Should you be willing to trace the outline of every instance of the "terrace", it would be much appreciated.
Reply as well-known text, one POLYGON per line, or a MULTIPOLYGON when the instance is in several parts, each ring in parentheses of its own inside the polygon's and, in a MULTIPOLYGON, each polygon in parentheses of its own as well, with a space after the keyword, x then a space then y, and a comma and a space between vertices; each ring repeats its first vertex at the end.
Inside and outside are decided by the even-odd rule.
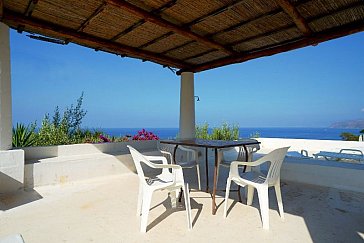
MULTIPOLYGON (((362 242, 364 237, 364 197, 363 164, 330 162, 320 160, 287 158, 282 168, 282 195, 286 214, 284 222, 279 218, 274 198, 270 202, 270 231, 263 231, 256 197, 252 208, 235 200, 226 220, 221 217, 224 192, 218 192, 217 202, 219 206, 216 216, 211 215, 211 197, 209 193, 197 191, 194 171, 186 171, 185 176, 191 187, 193 230, 188 231, 185 226, 185 213, 183 209, 171 210, 169 199, 165 193, 158 193, 153 199, 147 234, 139 234, 139 224, 135 215, 138 179, 125 143, 88 144, 12 149, 12 129, 9 27, 21 32, 29 32, 33 38, 64 44, 71 42, 124 57, 131 57, 154 62, 173 69, 178 68, 181 79, 180 114, 180 138, 193 138, 195 129, 194 84, 194 73, 222 66, 246 61, 320 43, 364 30, 364 3, 360 1, 289 1, 285 0, 273 1, 121 1, 117 0, 93 1, 54 1, 42 0, 16 1, 0 0, 0 153, 0 236, 21 232, 26 242, 88 242, 189 241, 205 240, 217 242, 228 239, 233 240, 288 242, 362 242)), ((275 148, 289 145, 293 151, 308 149, 311 155, 324 148, 328 151, 337 151, 342 148, 353 148, 364 151, 363 142, 347 142, 277 139, 261 138, 262 146, 260 153, 267 153, 275 148)), ((156 153, 156 142, 130 142, 144 153, 156 153)), ((219 187, 223 189, 227 171, 222 171, 219 187)), ((233 192, 230 197, 237 199, 233 192)))
MULTIPOLYGON (((0 195, 1 235, 19 233, 23 235, 25 242, 45 242, 50 239, 55 242, 113 242, 168 241, 189 242, 202 239, 207 241, 218 242, 225 239, 234 240, 285 242, 339 242, 343 241, 362 242, 364 235, 364 204, 363 182, 361 179, 364 172, 364 164, 338 163, 342 166, 327 165, 321 160, 296 161, 288 158, 284 162, 281 175, 282 179, 282 191, 285 213, 284 221, 279 216, 274 193, 270 190, 270 231, 262 230, 257 194, 252 206, 247 206, 244 196, 241 204, 237 199, 237 193, 232 192, 228 218, 224 219, 222 215, 225 192, 218 191, 217 201, 218 209, 216 215, 211 215, 211 194, 202 191, 198 191, 195 170, 185 170, 186 181, 191 185, 191 200, 193 227, 191 231, 187 230, 183 203, 176 209, 171 209, 169 197, 166 192, 158 192, 153 197, 147 232, 143 235, 139 231, 139 220, 135 215, 138 185, 138 179, 125 143, 112 144, 90 144, 57 146, 57 156, 52 154, 53 147, 25 149, 26 160, 25 169, 25 190, 0 195)), ((274 146, 306 142, 315 143, 315 140, 260 139, 264 142, 261 152, 269 151, 274 146)), ((146 154, 158 154, 155 141, 130 143, 146 154)), ((224 189, 227 169, 221 171, 218 189, 224 189)), ((334 141, 316 141, 318 143, 329 144, 334 141)), ((204 189, 205 177, 202 173, 202 184, 204 189)), ((352 142, 358 145, 364 149, 360 142, 352 142)), ((233 152, 226 157, 234 158, 233 152)), ((214 157, 208 158, 212 164, 214 157)), ((202 152, 200 161, 204 160, 202 152)), ((203 171, 204 163, 200 163, 203 171)))

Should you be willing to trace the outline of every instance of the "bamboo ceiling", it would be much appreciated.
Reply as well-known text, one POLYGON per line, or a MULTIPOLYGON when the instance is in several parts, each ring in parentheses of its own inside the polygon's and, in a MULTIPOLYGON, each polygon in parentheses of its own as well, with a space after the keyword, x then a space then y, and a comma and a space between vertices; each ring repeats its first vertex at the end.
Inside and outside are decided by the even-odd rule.
POLYGON ((24 31, 62 40, 66 43, 71 42, 98 50, 155 62, 165 66, 177 68, 181 71, 198 72, 234 63, 238 63, 323 42, 332 39, 362 31, 364 30, 364 0, 212 0, 130 0, 126 1, 114 0, 0 0, 0 20, 20 32, 24 31))

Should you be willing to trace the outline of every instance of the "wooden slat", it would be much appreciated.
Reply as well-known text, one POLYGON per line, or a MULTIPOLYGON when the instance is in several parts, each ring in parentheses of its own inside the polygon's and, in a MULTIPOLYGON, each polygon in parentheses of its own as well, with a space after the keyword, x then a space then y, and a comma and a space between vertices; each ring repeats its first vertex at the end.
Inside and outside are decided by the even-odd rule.
POLYGON ((38 0, 29 0, 29 1, 28 5, 24 14, 25 16, 30 17, 35 7, 38 2, 38 0))
POLYGON ((224 46, 219 43, 217 43, 210 39, 199 35, 191 31, 184 27, 179 26, 151 13, 122 0, 106 0, 108 4, 113 6, 118 7, 131 13, 132 14, 140 17, 147 21, 163 27, 188 38, 195 40, 208 46, 212 48, 217 49, 229 54, 233 54, 236 53, 229 48, 224 46))
POLYGON ((98 15, 105 9, 106 5, 106 4, 104 1, 86 20, 87 21, 84 21, 78 29, 77 31, 79 32, 83 31, 84 28, 88 25, 89 25, 92 20, 93 19, 98 15))
POLYGON ((336 27, 329 30, 318 33, 310 37, 303 38, 280 46, 273 47, 268 49, 264 48, 261 50, 257 50, 253 52, 244 53, 239 56, 235 57, 229 57, 202 64, 190 69, 183 69, 177 72, 177 74, 186 71, 194 72, 198 72, 231 64, 244 62, 249 60, 266 56, 270 56, 279 53, 285 52, 296 49, 312 45, 316 45, 323 42, 344 36, 352 34, 359 32, 364 31, 364 21, 360 20, 353 23, 342 26, 336 27))
POLYGON ((304 18, 302 16, 295 7, 289 0, 276 0, 277 2, 281 7, 291 18, 296 25, 298 29, 302 32, 304 36, 309 36, 312 34, 312 30, 311 29, 304 18))
POLYGON ((4 9, 3 22, 13 28, 17 28, 18 25, 22 25, 33 32, 52 37, 56 38, 65 39, 75 43, 93 48, 100 49, 100 50, 105 49, 113 51, 117 53, 148 60, 164 65, 181 68, 188 67, 188 65, 181 61, 148 51, 142 50, 103 39, 81 32, 50 23, 45 21, 32 19, 24 17, 24 16, 7 9, 4 9))

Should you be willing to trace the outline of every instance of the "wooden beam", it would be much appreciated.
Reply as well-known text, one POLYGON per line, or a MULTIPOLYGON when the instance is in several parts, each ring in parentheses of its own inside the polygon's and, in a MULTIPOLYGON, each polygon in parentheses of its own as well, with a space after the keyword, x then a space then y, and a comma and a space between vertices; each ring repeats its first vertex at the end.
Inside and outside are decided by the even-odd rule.
POLYGON ((35 7, 38 2, 38 0, 29 0, 29 1, 28 5, 24 14, 26 17, 30 17, 35 7))
POLYGON ((155 43, 172 35, 173 34, 175 33, 171 31, 172 32, 169 32, 161 36, 151 40, 152 41, 149 41, 146 43, 137 47, 140 49, 143 49, 155 43))
POLYGON ((177 74, 186 71, 194 72, 198 72, 231 64, 245 62, 249 60, 261 57, 274 55, 275 54, 285 52, 296 49, 312 45, 314 45, 330 40, 359 32, 364 31, 364 21, 360 20, 353 23, 333 28, 314 35, 310 37, 302 38, 298 40, 279 46, 274 47, 266 49, 266 47, 261 50, 257 50, 253 52, 244 53, 239 56, 235 57, 229 57, 220 59, 210 62, 202 64, 190 69, 183 69, 177 72, 177 74))
MULTIPOLYGON (((114 41, 129 33, 135 29, 142 25, 146 22, 144 19, 142 19, 132 25, 126 29, 117 34, 109 40, 114 41)), ((151 11, 152 14, 159 14, 163 11, 175 5, 178 2, 175 0, 171 0, 173 1, 168 2, 160 7, 156 9, 151 11)))
POLYGON ((78 29, 77 32, 82 32, 85 27, 90 24, 91 21, 105 9, 106 5, 106 4, 104 1, 90 16, 85 20, 87 21, 84 21, 78 29))
MULTIPOLYGON (((236 0, 231 3, 227 5, 215 10, 196 19, 188 23, 183 25, 186 28, 191 29, 192 26, 205 20, 208 18, 215 16, 241 4, 241 3, 246 0, 236 0)), ((171 31, 164 35, 156 38, 145 44, 141 47, 139 48, 144 48, 148 46, 161 40, 170 36, 175 32, 171 31)), ((173 48, 171 49, 164 52, 166 53, 170 51, 175 48, 173 48)))
POLYGON ((231 3, 224 6, 215 10, 200 17, 186 24, 186 26, 188 26, 190 27, 205 20, 209 18, 220 14, 232 8, 237 6, 247 0, 236 0, 231 3))
POLYGON ((4 7, 3 0, 0 0, 0 20, 2 20, 3 16, 3 11, 4 7))
POLYGON ((77 32, 76 30, 67 28, 57 25, 41 20, 27 18, 21 15, 10 10, 4 9, 3 22, 13 28, 17 28, 18 25, 24 25, 27 30, 33 32, 48 36, 57 38, 66 39, 78 44, 93 48, 100 49, 106 49, 117 53, 126 55, 142 59, 145 59, 164 65, 181 68, 185 68, 189 66, 185 63, 181 61, 148 51, 140 50, 139 49, 124 45, 100 38, 81 32, 77 32))
MULTIPOLYGON (((243 21, 234 25, 228 27, 219 31, 206 36, 206 37, 211 38, 224 33, 238 29, 244 26, 252 23, 262 18, 264 18, 278 14, 282 12, 283 11, 279 8, 275 9, 274 9, 268 12, 263 13, 254 17, 254 18, 246 20, 243 21)), ((165 54, 185 46, 189 44, 194 42, 195 41, 191 41, 176 47, 163 51, 161 54, 165 54)), ((301 4, 302 4, 311 0, 301 0, 300 3, 301 4)), ((195 22, 193 21, 188 24, 195 22)), ((228 46, 233 46, 231 45, 230 45, 228 46)))
POLYGON ((312 34, 312 30, 311 29, 304 18, 302 16, 295 7, 289 0, 276 0, 277 2, 281 7, 291 18, 296 25, 298 29, 302 32, 304 36, 309 36, 312 34))
MULTIPOLYGON (((297 26, 294 24, 290 24, 286 26, 285 26, 266 32, 265 32, 246 38, 230 43, 229 44, 230 46, 234 46, 239 45, 245 42, 248 42, 253 41, 262 37, 272 35, 281 32, 286 31, 297 26)), ((356 8, 364 6, 364 2, 355 2, 350 4, 337 9, 336 8, 335 14, 341 14, 350 9, 356 8)), ((313 22, 331 15, 325 12, 310 18, 305 21, 312 22, 313 22)))
POLYGON ((147 21, 170 30, 185 37, 192 39, 198 42, 202 43, 211 48, 217 49, 230 54, 236 53, 231 49, 220 44, 208 38, 199 35, 193 32, 186 28, 172 23, 162 18, 142 9, 123 0, 106 0, 108 4, 122 9, 147 21))
POLYGON ((187 57, 181 60, 185 61, 197 58, 203 56, 212 52, 217 51, 215 50, 208 50, 201 53, 197 54, 196 54, 192 56, 187 57))
POLYGON ((122 31, 110 39, 110 41, 114 41, 129 33, 146 22, 145 21, 144 19, 141 20, 135 23, 126 29, 122 31))
POLYGON ((188 45, 197 42, 193 40, 191 41, 189 41, 182 44, 166 50, 160 53, 160 54, 164 55, 169 52, 182 48, 188 45))

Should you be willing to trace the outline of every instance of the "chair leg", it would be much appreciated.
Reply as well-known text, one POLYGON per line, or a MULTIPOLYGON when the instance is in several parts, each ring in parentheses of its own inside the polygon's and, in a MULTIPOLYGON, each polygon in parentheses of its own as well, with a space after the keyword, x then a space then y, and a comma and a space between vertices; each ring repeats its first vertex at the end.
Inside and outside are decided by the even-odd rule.
POLYGON ((199 191, 201 191, 201 187, 200 172, 200 168, 198 164, 197 163, 196 168, 198 183, 198 187, 199 191))
POLYGON ((227 210, 228 204, 229 195, 231 183, 231 179, 229 177, 227 180, 226 186, 225 199, 224 212, 223 216, 224 214, 224 218, 226 218, 227 214, 227 210))
POLYGON ((278 179, 278 182, 274 185, 275 189, 275 191, 277 199, 278 205, 280 216, 283 220, 284 218, 284 214, 282 198, 281 194, 280 183, 278 179))
POLYGON ((263 229, 269 229, 269 206, 268 191, 268 187, 259 187, 261 188, 257 188, 258 195, 260 207, 261 215, 262 219, 263 229))
POLYGON ((185 184, 183 190, 184 191, 185 205, 187 216, 187 223, 188 229, 192 229, 192 221, 191 210, 190 199, 189 192, 189 188, 188 184, 185 184))
POLYGON ((147 232, 146 231, 148 218, 150 207, 152 196, 153 191, 145 191, 143 194, 142 211, 141 223, 141 227, 140 231, 143 233, 147 232))
POLYGON ((176 208, 177 204, 177 198, 179 198, 180 191, 178 188, 177 190, 171 191, 170 194, 171 202, 171 206, 172 208, 176 208))
POLYGON ((246 186, 247 188, 247 205, 252 205, 254 194, 254 187, 252 186, 248 186, 250 185, 246 186))
POLYGON ((140 216, 141 215, 141 211, 143 199, 143 187, 141 183, 139 186, 138 200, 137 205, 137 216, 140 216))

